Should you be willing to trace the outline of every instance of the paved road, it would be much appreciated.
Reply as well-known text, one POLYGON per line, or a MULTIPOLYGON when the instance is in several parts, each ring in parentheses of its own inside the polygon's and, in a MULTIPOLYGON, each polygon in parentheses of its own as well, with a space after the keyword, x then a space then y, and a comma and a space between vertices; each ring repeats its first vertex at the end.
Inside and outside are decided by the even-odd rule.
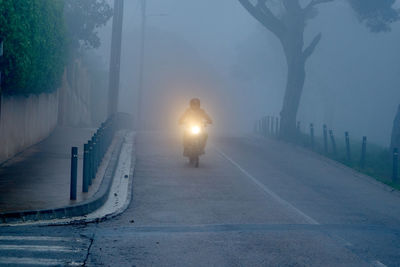
MULTIPOLYGON (((125 213, 114 219, 100 224, 77 227, 26 228, 19 230, 17 235, 32 236, 35 231, 55 235, 47 230, 58 231, 57 235, 79 236, 90 241, 81 246, 72 244, 73 248, 82 248, 82 257, 79 253, 73 262, 83 262, 89 266, 295 266, 400 266, 400 197, 368 179, 357 177, 353 172, 299 148, 277 142, 247 137, 218 138, 212 141, 199 169, 190 167, 181 156, 179 139, 169 136, 148 133, 139 135, 137 142, 137 163, 134 181, 133 202, 125 213)), ((0 256, 6 253, 0 243, 0 256)))

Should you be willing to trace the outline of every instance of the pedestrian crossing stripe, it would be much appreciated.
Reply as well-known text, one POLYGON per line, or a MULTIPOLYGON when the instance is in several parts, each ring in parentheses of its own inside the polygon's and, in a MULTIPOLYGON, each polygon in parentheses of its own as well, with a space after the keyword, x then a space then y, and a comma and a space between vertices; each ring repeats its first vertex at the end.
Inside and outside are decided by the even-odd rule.
POLYGON ((85 240, 81 238, 62 237, 44 236, 0 236, 0 241, 44 241, 63 242, 63 241, 70 242, 85 242, 85 240))
POLYGON ((58 259, 38 258, 17 257, 0 257, 0 265, 3 264, 27 265, 32 265, 53 266, 61 266, 59 265, 66 266, 82 266, 84 262, 77 262, 71 261, 73 262, 68 262, 58 259))
POLYGON ((16 236, 12 235, 0 236, 0 266, 7 265, 13 265, 22 266, 26 265, 33 266, 80 266, 84 265, 84 262, 90 242, 88 238, 56 236, 37 236, 29 235, 25 236, 21 235, 16 236), (45 257, 43 257, 43 253, 47 253, 45 257))
POLYGON ((63 246, 56 246, 36 245, 0 245, 0 251, 3 250, 20 250, 36 252, 59 252, 68 253, 79 252, 87 249, 75 249, 71 247, 63 246))

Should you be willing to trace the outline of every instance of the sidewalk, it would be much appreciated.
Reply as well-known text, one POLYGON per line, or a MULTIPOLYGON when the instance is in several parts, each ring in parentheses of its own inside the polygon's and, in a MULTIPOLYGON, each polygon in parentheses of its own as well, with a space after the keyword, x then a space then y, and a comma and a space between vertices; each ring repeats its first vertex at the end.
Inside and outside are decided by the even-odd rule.
POLYGON ((82 163, 83 145, 91 136, 96 129, 82 128, 57 128, 48 138, 26 150, 0 166, 0 213, 30 210, 48 209, 61 207, 78 203, 91 197, 98 189, 101 179, 95 179, 88 193, 82 193, 82 163), (70 167, 71 147, 76 145, 79 149, 78 172, 78 193, 76 201, 69 201, 70 187, 70 167))

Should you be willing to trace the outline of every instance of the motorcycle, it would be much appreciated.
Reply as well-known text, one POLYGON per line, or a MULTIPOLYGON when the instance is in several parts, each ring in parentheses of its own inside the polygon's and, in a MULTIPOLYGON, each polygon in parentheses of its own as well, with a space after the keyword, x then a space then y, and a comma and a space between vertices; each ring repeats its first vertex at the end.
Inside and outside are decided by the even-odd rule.
POLYGON ((193 165, 197 168, 199 167, 199 159, 202 154, 204 154, 204 150, 205 140, 207 135, 205 130, 206 126, 204 123, 191 123, 187 125, 185 130, 184 141, 184 156, 189 157, 189 163, 193 165))

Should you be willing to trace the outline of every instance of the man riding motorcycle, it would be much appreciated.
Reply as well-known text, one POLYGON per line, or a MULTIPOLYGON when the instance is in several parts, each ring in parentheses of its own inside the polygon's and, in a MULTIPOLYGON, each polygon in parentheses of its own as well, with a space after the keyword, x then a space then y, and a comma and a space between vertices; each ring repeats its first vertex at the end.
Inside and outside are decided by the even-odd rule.
MULTIPOLYGON (((181 117, 179 120, 179 124, 183 125, 187 125, 191 127, 190 131, 185 131, 183 139, 184 150, 183 154, 185 157, 189 157, 192 163, 192 157, 190 149, 191 142, 193 139, 193 134, 198 138, 200 143, 199 145, 199 149, 197 157, 200 155, 204 154, 204 151, 206 144, 208 136, 206 132, 201 128, 204 128, 206 124, 212 124, 212 120, 208 114, 204 110, 200 108, 200 101, 197 97, 190 100, 190 106, 181 117)), ((196 165, 197 167, 198 163, 197 161, 196 165)))

